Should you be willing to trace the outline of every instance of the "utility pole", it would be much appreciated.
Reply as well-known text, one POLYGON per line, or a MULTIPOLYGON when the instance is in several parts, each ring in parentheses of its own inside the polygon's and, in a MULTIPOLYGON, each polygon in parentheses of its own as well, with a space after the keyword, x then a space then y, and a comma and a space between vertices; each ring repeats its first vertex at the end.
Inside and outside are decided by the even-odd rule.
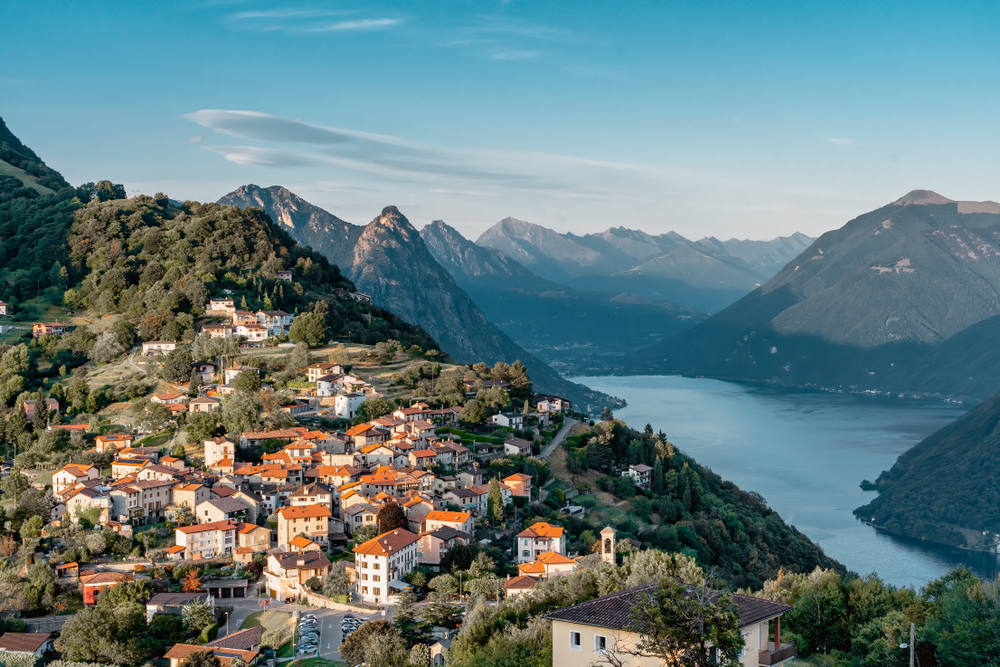
POLYGON ((914 646, 915 642, 915 627, 914 623, 910 623, 910 639, 909 643, 910 657, 909 663, 910 667, 914 667, 915 650, 914 646))

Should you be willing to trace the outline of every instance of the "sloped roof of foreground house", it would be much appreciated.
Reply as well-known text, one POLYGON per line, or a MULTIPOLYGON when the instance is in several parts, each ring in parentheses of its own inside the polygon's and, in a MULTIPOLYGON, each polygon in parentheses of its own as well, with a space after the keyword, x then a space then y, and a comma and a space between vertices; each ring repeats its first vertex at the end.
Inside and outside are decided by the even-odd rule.
MULTIPOLYGON (((655 590, 655 584, 647 584, 550 612, 544 616, 549 619, 616 630, 625 630, 633 624, 632 611, 639 604, 641 596, 655 590)), ((731 594, 731 598, 737 608, 739 616, 739 627, 745 627, 778 616, 792 609, 789 605, 753 597, 736 594, 731 594)), ((712 591, 712 599, 718 595, 718 591, 712 591)))

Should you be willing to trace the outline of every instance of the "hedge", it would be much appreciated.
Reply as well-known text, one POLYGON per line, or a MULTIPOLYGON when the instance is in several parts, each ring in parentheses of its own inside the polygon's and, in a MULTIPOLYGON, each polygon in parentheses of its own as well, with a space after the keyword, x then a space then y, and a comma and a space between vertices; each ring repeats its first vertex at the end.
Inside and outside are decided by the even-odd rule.
POLYGON ((0 657, 0 665, 4 665, 7 667, 41 667, 44 663, 42 657, 29 652, 4 651, 2 657, 0 657))
POLYGON ((216 639, 219 626, 219 622, 215 622, 203 629, 196 642, 201 645, 205 644, 216 639))

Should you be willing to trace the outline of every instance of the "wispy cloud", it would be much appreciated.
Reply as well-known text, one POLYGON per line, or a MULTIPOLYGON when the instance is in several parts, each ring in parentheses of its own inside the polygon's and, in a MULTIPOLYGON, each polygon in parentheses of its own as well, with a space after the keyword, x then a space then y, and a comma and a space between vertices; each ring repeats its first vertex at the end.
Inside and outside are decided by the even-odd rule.
POLYGON ((846 138, 824 138, 823 141, 829 143, 842 146, 853 146, 857 143, 855 140, 846 138))
POLYGON ((496 60, 519 60, 532 59, 537 57, 541 54, 536 51, 519 50, 517 51, 509 51, 497 53, 491 56, 491 59, 496 60))
POLYGON ((379 30, 399 25, 403 19, 390 17, 372 18, 357 18, 349 20, 330 21, 334 17, 344 17, 357 14, 354 10, 303 9, 291 7, 266 10, 237 12, 229 17, 229 25, 235 29, 268 32, 283 32, 297 34, 379 30))
POLYGON ((324 161, 315 157, 292 152, 260 147, 234 146, 208 146, 204 148, 221 155, 227 160, 245 166, 292 167, 317 166, 323 165, 324 161))
POLYGON ((205 135, 198 135, 189 139, 185 142, 187 146, 188 145, 199 143, 203 142, 205 138, 205 135))

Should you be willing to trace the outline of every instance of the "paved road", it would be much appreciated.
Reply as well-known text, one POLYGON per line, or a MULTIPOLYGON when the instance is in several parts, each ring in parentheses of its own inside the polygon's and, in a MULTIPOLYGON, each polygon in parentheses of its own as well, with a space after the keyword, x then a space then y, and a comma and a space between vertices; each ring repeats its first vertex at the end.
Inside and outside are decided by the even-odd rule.
POLYGON ((579 423, 579 421, 571 418, 565 418, 562 427, 549 444, 544 447, 540 454, 540 458, 546 458, 562 443, 573 427, 579 423))

